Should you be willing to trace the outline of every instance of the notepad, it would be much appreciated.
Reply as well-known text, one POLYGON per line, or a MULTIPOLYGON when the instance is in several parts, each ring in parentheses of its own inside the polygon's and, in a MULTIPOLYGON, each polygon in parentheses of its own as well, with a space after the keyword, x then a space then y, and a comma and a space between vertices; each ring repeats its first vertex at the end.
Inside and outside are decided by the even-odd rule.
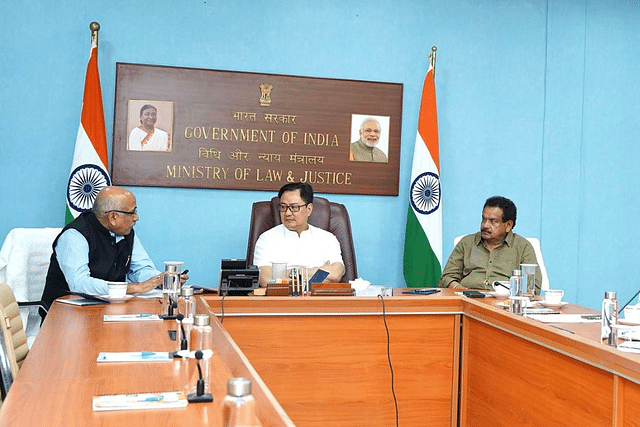
POLYGON ((173 353, 169 352, 157 352, 143 351, 141 352, 102 352, 98 354, 97 362, 138 362, 161 361, 166 361, 173 360, 173 353))
POLYGON ((57 302, 73 305, 80 306, 88 306, 99 305, 110 304, 110 302, 109 301, 105 301, 93 300, 82 298, 70 298, 68 299, 58 299, 57 302))
MULTIPOLYGON (((640 329, 636 326, 630 327, 632 326, 616 325, 618 337, 630 341, 640 341, 640 329)), ((633 345, 640 345, 640 343, 636 343, 633 345)))
POLYGON ((92 406, 94 411, 127 410, 153 409, 174 408, 186 407, 188 402, 183 391, 173 391, 169 392, 146 393, 111 395, 94 396, 92 406))
POLYGON ((147 313, 143 313, 141 314, 136 314, 114 315, 104 315, 103 318, 104 322, 119 322, 128 321, 126 322, 135 321, 158 321, 162 320, 159 315, 154 315, 147 313))
POLYGON ((581 317, 584 315, 578 314, 547 314, 539 315, 534 314, 526 316, 544 323, 598 323, 601 321, 597 319, 592 319, 581 317))
POLYGON ((640 342, 636 341, 626 341, 618 345, 617 348, 622 351, 627 352, 636 353, 640 353, 640 342))

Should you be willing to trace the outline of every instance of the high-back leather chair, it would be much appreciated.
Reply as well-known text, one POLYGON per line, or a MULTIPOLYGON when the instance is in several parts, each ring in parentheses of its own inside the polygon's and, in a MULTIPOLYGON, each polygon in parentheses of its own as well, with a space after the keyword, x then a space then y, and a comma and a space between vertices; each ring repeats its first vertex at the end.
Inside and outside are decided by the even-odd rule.
MULTIPOLYGON (((333 233, 339 242, 345 267, 345 271, 341 281, 346 282, 357 278, 357 269, 355 251, 352 235, 350 220, 346 207, 340 203, 331 202, 324 198, 314 196, 312 213, 308 220, 309 224, 333 233)), ((246 258, 248 263, 253 264, 255 245, 260 235, 265 231, 281 223, 281 218, 278 210, 279 198, 274 196, 270 201, 262 201, 253 203, 246 258)))
POLYGON ((0 405, 6 396, 19 369, 26 357, 29 350, 27 343, 27 337, 24 331, 19 309, 12 290, 7 284, 0 284, 0 405))

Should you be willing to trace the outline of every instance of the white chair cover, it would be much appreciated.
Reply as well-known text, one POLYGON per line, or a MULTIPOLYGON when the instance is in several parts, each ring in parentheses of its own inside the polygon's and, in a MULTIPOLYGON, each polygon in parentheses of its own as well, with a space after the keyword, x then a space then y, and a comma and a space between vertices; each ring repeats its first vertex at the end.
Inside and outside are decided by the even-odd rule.
MULTIPOLYGON (((52 242, 60 232, 62 228, 15 228, 8 233, 0 250, 0 283, 7 283, 12 289, 17 301, 37 301, 41 299, 52 251, 52 242)), ((21 315, 30 347, 39 329, 40 319, 36 308, 22 307, 21 315)))

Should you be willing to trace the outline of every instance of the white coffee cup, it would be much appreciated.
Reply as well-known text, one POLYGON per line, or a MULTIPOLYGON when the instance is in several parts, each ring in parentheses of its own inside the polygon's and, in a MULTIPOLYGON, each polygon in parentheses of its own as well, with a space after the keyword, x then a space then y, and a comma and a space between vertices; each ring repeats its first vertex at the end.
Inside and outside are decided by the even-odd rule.
POLYGON ((564 295, 564 291, 559 289, 549 289, 544 291, 545 293, 545 301, 552 304, 558 304, 562 302, 562 299, 564 295))
POLYGON ((108 294, 110 298, 122 298, 126 296, 127 288, 127 282, 108 282, 108 294))
POLYGON ((496 281, 492 284, 494 291, 494 296, 497 298, 507 298, 510 294, 510 282, 508 281, 496 281))

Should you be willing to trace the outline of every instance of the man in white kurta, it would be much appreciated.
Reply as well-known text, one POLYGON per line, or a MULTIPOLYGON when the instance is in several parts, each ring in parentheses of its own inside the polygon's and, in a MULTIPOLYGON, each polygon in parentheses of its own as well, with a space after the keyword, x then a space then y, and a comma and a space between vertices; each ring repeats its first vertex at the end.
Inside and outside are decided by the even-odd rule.
POLYGON ((310 277, 320 268, 330 273, 324 282, 339 282, 344 274, 344 265, 338 240, 332 233, 310 225, 308 221, 313 209, 313 191, 309 183, 288 183, 280 189, 279 195, 280 201, 279 208, 282 224, 264 232, 257 241, 254 254, 254 264, 260 268, 260 285, 265 287, 271 276, 271 263, 276 262, 285 262, 290 266, 308 267, 310 277))

